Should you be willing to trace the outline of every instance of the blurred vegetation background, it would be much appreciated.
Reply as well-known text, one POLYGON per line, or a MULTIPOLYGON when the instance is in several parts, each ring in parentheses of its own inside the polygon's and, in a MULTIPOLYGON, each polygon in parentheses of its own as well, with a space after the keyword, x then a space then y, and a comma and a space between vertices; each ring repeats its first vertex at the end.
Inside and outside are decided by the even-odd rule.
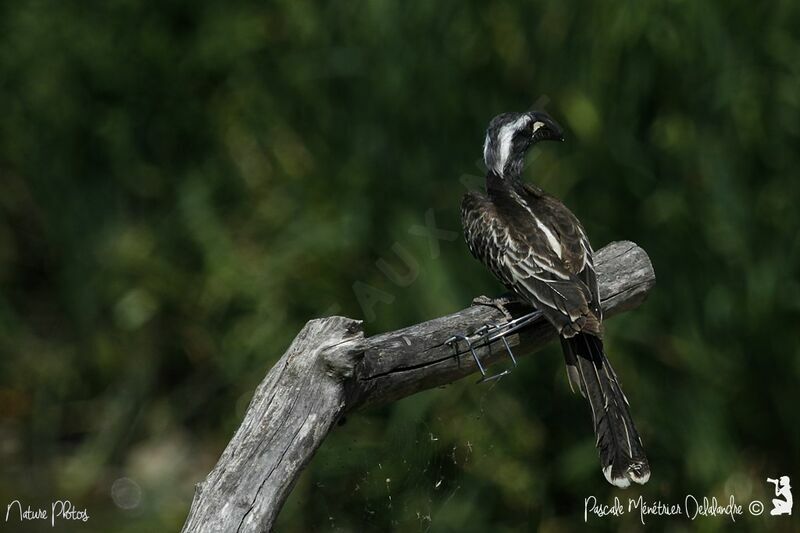
MULTIPOLYGON (((786 474, 800 482, 800 425, 798 421, 800 274, 800 8, 796 2, 623 1, 618 3, 361 1, 323 4, 303 0, 116 2, 4 2, 0 13, 0 504, 17 498, 35 507, 65 497, 90 513, 89 523, 59 526, 78 531, 172 531, 183 523, 196 484, 209 471, 240 421, 253 390, 307 320, 332 313, 365 319, 368 333, 390 330, 461 309, 475 296, 502 290, 458 240, 441 240, 438 252, 412 230, 431 212, 439 228, 460 232, 458 206, 465 187, 480 184, 483 131, 494 114, 539 106, 566 128, 569 142, 537 148, 525 175, 565 201, 583 221, 597 249, 612 240, 633 239, 650 253, 659 281, 645 306, 608 322, 607 348, 629 396, 655 472, 649 485, 623 492, 610 487, 600 474, 586 404, 569 390, 558 346, 524 360, 513 374, 494 386, 476 386, 469 380, 356 415, 329 438, 299 482, 279 519, 279 531, 576 531, 583 523, 583 499, 593 494, 602 502, 642 494, 647 500, 682 503, 686 493, 742 502, 773 497, 764 478, 786 474), (357 291, 368 286, 379 302, 363 308, 357 291), (392 281, 385 265, 407 275, 392 281)), ((725 531, 730 519, 650 519, 647 526, 668 531, 725 531)), ((736 523, 741 530, 791 530, 791 519, 752 518, 746 512, 736 523)), ((638 516, 591 521, 599 530, 640 530, 638 516)), ((35 531, 49 526, 2 522, 0 529, 35 531)))

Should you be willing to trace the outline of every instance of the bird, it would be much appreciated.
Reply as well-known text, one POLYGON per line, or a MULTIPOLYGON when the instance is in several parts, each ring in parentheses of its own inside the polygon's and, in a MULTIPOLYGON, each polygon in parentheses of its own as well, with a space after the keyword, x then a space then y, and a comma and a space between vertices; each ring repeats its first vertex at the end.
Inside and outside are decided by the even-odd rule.
POLYGON ((558 332, 565 360, 570 389, 579 391, 588 400, 603 474, 608 482, 620 488, 627 488, 632 483, 644 484, 650 479, 650 468, 641 439, 632 418, 628 401, 604 350, 602 314, 592 248, 584 228, 578 219, 560 200, 521 178, 527 152, 534 145, 542 141, 564 141, 563 129, 544 111, 528 111, 519 113, 504 113, 492 118, 486 132, 483 155, 486 168, 486 192, 470 191, 462 198, 461 215, 465 239, 471 253, 522 302, 533 307, 551 323, 558 332))

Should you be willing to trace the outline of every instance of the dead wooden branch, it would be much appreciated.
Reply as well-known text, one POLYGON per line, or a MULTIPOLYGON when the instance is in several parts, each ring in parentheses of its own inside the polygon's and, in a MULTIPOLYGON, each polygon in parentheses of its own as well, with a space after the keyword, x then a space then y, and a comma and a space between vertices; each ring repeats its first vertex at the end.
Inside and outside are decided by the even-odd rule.
MULTIPOLYGON (((499 309, 488 305, 474 305, 458 312, 395 331, 364 338, 361 321, 340 317, 331 317, 309 321, 256 390, 242 423, 206 480, 198 485, 183 532, 269 531, 293 485, 333 426, 344 413, 362 407, 391 402, 420 391, 452 382, 477 371, 474 361, 468 355, 454 356, 453 349, 443 343, 455 332, 471 332, 485 324, 503 321, 505 317, 499 309)), ((637 307, 655 283, 655 276, 648 255, 633 242, 615 242, 596 252, 595 258, 603 309, 606 317, 637 307)), ((543 318, 508 339, 518 356, 528 354, 541 348, 555 338, 555 331, 543 318)), ((480 358, 488 364, 505 355, 499 341, 478 351, 480 358)))

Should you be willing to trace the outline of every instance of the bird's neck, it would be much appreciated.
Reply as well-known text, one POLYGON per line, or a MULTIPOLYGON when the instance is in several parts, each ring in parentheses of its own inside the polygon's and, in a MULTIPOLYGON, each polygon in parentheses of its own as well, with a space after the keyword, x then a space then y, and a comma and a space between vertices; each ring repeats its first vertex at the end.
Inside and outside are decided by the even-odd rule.
POLYGON ((502 175, 497 173, 493 170, 489 170, 486 179, 486 186, 489 196, 493 198, 505 197, 513 192, 521 194, 526 191, 519 172, 515 172, 507 173, 502 175))

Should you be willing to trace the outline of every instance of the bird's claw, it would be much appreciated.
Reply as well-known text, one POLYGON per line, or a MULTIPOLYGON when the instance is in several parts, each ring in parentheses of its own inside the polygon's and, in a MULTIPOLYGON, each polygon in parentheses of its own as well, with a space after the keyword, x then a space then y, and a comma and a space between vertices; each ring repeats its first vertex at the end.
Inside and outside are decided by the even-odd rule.
POLYGON ((459 340, 464 341, 482 376, 478 383, 495 380, 509 374, 510 368, 497 374, 488 375, 475 349, 487 346, 498 340, 502 341, 506 351, 514 366, 518 364, 507 339, 508 335, 525 327, 541 317, 541 312, 535 311, 528 314, 501 324, 486 324, 473 332, 470 336, 459 334, 453 336, 446 340, 445 344, 453 347, 455 356, 460 364, 458 345, 459 340))
POLYGON ((497 339, 501 339, 510 358, 514 366, 518 365, 516 359, 505 336, 492 334, 492 330, 500 329, 500 326, 493 324, 486 324, 477 330, 470 336, 458 334, 451 337, 444 343, 453 347, 455 357, 460 364, 458 345, 459 340, 464 341, 478 368, 481 374, 481 378, 476 383, 480 383, 497 380, 510 373, 509 369, 504 370, 496 374, 492 375, 487 374, 486 369, 477 353, 476 348, 488 346, 497 339))
POLYGON ((510 304, 515 301, 512 297, 507 296, 503 296, 495 298, 491 298, 484 295, 476 296, 472 301, 472 305, 483 305, 495 308, 501 312, 508 321, 513 320, 513 316, 507 307, 510 304))

